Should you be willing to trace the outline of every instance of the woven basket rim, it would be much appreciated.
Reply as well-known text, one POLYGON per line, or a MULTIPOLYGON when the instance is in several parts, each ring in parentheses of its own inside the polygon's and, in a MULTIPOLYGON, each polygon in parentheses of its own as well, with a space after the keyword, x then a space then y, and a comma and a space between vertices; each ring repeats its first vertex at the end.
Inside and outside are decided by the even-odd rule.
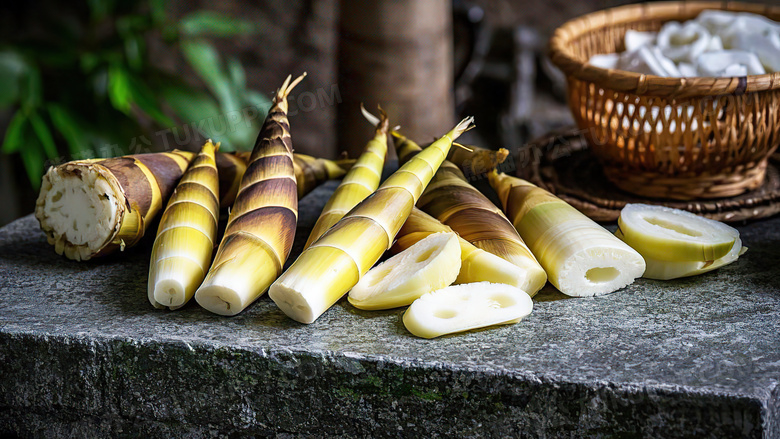
POLYGON ((606 69, 593 66, 575 56, 571 48, 571 41, 595 29, 599 29, 617 24, 641 22, 650 19, 661 19, 665 21, 677 20, 682 16, 688 16, 706 9, 715 9, 742 12, 750 12, 760 14, 776 20, 780 19, 780 6, 765 5, 739 2, 685 2, 671 1, 625 5, 590 13, 568 21, 556 29, 549 43, 550 60, 566 74, 583 81, 591 82, 614 91, 632 93, 639 95, 672 98, 687 98, 731 94, 737 95, 761 91, 780 89, 780 72, 740 77, 693 77, 683 78, 649 75, 615 69, 606 69))

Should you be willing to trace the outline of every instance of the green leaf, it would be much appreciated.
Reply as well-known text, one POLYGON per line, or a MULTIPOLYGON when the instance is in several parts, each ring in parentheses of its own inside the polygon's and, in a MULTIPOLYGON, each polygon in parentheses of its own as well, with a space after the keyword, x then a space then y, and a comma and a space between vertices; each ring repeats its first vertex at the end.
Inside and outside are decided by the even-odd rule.
POLYGON ((32 110, 28 115, 31 125, 44 151, 49 159, 56 159, 58 155, 57 149, 48 126, 36 111, 32 110))
POLYGON ((216 119, 220 117, 221 112, 219 106, 210 94, 180 86, 171 86, 162 89, 163 100, 167 102, 181 120, 183 125, 172 127, 178 138, 186 138, 188 133, 191 138, 204 140, 210 138, 215 141, 221 140, 221 136, 211 128, 219 130, 220 126, 216 119))
POLYGON ((101 21, 105 19, 112 13, 115 8, 115 0, 86 0, 90 10, 93 21, 101 21))
POLYGON ((143 43, 140 37, 136 36, 132 36, 124 40, 125 53, 129 67, 134 70, 140 70, 143 65, 142 50, 143 52, 142 45, 143 43))
POLYGON ((38 142, 36 136, 29 136, 30 139, 20 151, 20 155, 22 159, 27 175, 34 190, 38 190, 40 187, 43 174, 43 168, 45 161, 45 157, 41 146, 38 142))
POLYGON ((262 113, 259 119, 261 123, 265 115, 269 110, 272 103, 270 99, 264 95, 256 91, 252 90, 246 90, 244 97, 245 102, 250 105, 254 106, 262 113))
POLYGON ((167 14, 166 13, 166 0, 149 0, 149 4, 151 16, 153 21, 158 24, 161 24, 165 22, 167 14))
POLYGON ((27 119, 26 115, 21 109, 15 113, 6 130, 3 145, 0 149, 3 153, 10 154, 19 151, 24 141, 24 135, 27 119))
POLYGON ((130 89, 129 78, 126 71, 118 66, 114 65, 109 68, 108 75, 108 92, 109 98, 114 108, 126 114, 129 114, 132 101, 132 94, 130 89))
POLYGON ((242 65, 236 58, 231 58, 227 61, 227 65, 229 76, 234 87, 235 88, 242 91, 246 89, 246 76, 245 71, 242 65))
POLYGON ((183 54, 189 63, 219 100, 223 111, 232 111, 239 108, 240 104, 240 100, 235 91, 230 80, 223 70, 221 60, 214 46, 205 40, 199 39, 187 39, 182 41, 181 46, 183 54))
POLYGON ((28 111, 36 107, 40 104, 42 97, 42 88, 40 72, 37 67, 30 66, 23 77, 21 83, 20 94, 22 107, 27 111, 28 111))
POLYGON ((174 121, 164 114, 160 108, 155 94, 141 81, 136 77, 132 76, 128 76, 128 84, 130 89, 132 100, 141 110, 160 124, 164 126, 170 126, 174 125, 174 121))
POLYGON ((76 115, 71 112, 71 110, 64 106, 56 103, 49 103, 47 108, 54 127, 62 136, 68 144, 69 152, 73 155, 83 155, 85 151, 89 149, 89 143, 83 125, 78 119, 76 115))
POLYGON ((19 97, 19 80, 27 68, 27 64, 19 53, 10 50, 0 51, 0 84, 4 84, 0 88, 0 108, 6 108, 16 103, 19 97))
POLYGON ((189 36, 203 36, 226 37, 238 35, 247 35, 256 32, 257 28, 251 22, 240 20, 224 14, 213 11, 206 11, 204 10, 191 13, 180 20, 179 25, 180 32, 184 35, 189 36))

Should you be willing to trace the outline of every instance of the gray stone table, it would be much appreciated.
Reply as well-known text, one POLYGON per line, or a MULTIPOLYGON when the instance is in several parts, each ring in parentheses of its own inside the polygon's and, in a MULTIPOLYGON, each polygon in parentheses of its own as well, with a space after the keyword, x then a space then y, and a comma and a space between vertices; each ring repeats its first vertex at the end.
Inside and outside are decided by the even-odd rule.
MULTIPOLYGON (((536 298, 534 313, 519 324, 431 340, 413 338, 401 325, 402 310, 363 312, 342 301, 309 326, 289 320, 266 295, 238 317, 226 318, 210 314, 193 303, 176 312, 154 310, 146 300, 146 281, 150 242, 108 259, 79 263, 57 256, 29 216, 0 229, 0 435, 73 437, 362 436, 679 437, 780 437, 780 217, 739 227, 750 251, 736 263, 700 277, 668 282, 641 280, 624 290, 601 298, 569 299, 547 286, 536 298)), ((301 225, 296 242, 298 249, 336 182, 329 182, 301 201, 301 225)))

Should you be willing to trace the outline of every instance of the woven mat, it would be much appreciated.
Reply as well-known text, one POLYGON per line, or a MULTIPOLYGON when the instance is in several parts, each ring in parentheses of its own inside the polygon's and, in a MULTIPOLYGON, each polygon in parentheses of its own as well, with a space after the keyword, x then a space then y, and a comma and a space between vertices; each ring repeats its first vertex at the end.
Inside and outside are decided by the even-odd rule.
POLYGON ((534 159, 526 161, 527 166, 521 166, 518 175, 548 190, 568 202, 594 220, 604 222, 616 221, 622 208, 628 203, 658 204, 689 211, 714 219, 727 222, 739 222, 768 217, 780 212, 780 154, 775 154, 770 161, 764 183, 760 188, 731 198, 688 201, 649 199, 621 191, 604 176, 599 162, 588 150, 588 144, 577 129, 570 128, 551 133, 536 140, 520 155, 534 159))

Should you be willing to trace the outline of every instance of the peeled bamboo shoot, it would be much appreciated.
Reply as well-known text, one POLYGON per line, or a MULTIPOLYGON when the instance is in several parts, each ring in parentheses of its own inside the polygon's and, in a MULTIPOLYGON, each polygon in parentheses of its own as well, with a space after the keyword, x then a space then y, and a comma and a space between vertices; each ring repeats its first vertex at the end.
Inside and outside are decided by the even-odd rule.
POLYGON ((162 216, 152 251, 148 283, 148 296, 151 304, 157 308, 178 308, 186 304, 192 297, 205 276, 210 264, 217 232, 219 214, 218 181, 215 153, 218 146, 209 141, 203 147, 201 151, 184 174, 170 199, 162 216))
POLYGON ((74 260, 86 260, 130 247, 138 243, 148 227, 167 201, 195 154, 178 151, 144 154, 105 159, 92 159, 69 162, 49 169, 43 178, 41 190, 36 203, 35 215, 50 244, 54 245, 56 252, 74 260))
POLYGON ((382 116, 375 129, 375 135, 366 145, 364 151, 343 179, 328 201, 315 224, 304 248, 308 247, 341 219, 348 212, 376 190, 379 185, 387 151, 387 134, 389 123, 386 114, 382 111, 382 116))
MULTIPOLYGON (((466 181, 464 174, 452 163, 445 160, 420 199, 417 206, 457 232, 462 238, 481 249, 498 256, 518 267, 523 272, 524 279, 522 289, 532 296, 543 287, 547 279, 545 272, 504 213, 479 191, 466 181)), ((419 145, 408 139, 397 137, 396 147, 399 159, 402 163, 422 151, 419 145)))
POLYGON ((404 325, 414 335, 424 338, 430 338, 489 326, 515 323, 532 313, 533 301, 524 291, 508 285, 481 282, 475 283, 455 285, 426 294, 412 303, 403 316, 404 325))
POLYGON ((230 214, 226 230, 214 261, 203 283, 194 296, 196 301, 209 311, 223 315, 234 315, 242 311, 264 293, 281 272, 292 246, 297 223, 297 184, 294 171, 292 146, 287 115, 288 106, 287 97, 293 88, 304 78, 305 74, 293 81, 288 77, 277 93, 259 135, 230 214))
POLYGON ((466 118, 453 129, 405 164, 382 184, 379 189, 359 204, 319 239, 306 249, 285 273, 271 286, 269 296, 290 317, 300 322, 311 323, 350 290, 392 244, 394 238, 432 177, 446 156, 454 140, 472 126, 473 118, 466 118))
POLYGON ((457 236, 452 232, 443 232, 430 235, 414 244, 409 248, 369 270, 352 289, 349 293, 348 300, 355 307, 367 310, 389 309, 408 305, 424 294, 447 287, 455 281, 460 270, 460 249, 457 236))
POLYGON ((490 185, 496 190, 507 214, 520 234, 543 266, 551 283, 562 292, 571 296, 591 296, 609 293, 629 285, 645 271, 645 263, 640 254, 564 201, 524 180, 494 172, 489 175, 490 185))

